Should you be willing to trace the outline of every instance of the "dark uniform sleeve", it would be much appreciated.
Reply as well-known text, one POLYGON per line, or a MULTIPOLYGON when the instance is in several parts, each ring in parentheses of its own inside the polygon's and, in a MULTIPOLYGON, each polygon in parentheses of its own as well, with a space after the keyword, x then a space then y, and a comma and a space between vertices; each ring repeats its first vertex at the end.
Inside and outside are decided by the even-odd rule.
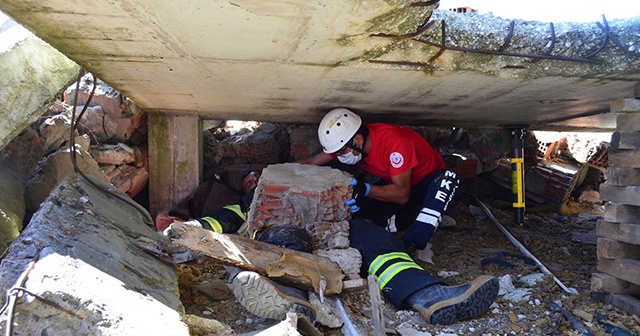
POLYGON ((197 219, 201 223, 203 227, 218 233, 234 233, 238 231, 240 227, 246 220, 247 215, 253 196, 254 192, 252 191, 247 193, 241 198, 237 204, 226 205, 217 211, 211 216, 207 216, 197 219))

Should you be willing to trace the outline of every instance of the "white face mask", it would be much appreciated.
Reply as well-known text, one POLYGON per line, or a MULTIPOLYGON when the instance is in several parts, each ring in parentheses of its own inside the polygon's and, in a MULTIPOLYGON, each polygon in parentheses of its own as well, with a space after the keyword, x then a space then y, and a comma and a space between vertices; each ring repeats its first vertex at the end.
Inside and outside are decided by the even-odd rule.
POLYGON ((357 156, 352 153, 352 151, 351 151, 337 157, 340 162, 349 165, 354 165, 361 160, 362 156, 360 152, 357 156))

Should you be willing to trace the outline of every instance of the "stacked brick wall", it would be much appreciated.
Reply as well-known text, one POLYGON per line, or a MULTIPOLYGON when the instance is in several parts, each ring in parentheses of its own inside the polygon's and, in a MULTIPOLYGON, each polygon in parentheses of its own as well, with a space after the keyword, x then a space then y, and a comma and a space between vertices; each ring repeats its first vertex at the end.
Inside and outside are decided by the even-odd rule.
POLYGON ((351 196, 350 178, 339 170, 326 167, 293 163, 285 163, 268 166, 264 169, 254 195, 253 204, 247 220, 253 230, 261 230, 275 226, 290 225, 305 229, 310 235, 315 249, 338 248, 345 248, 349 246, 348 234, 350 213, 345 203, 351 196))
POLYGON ((321 151, 321 146, 318 139, 317 130, 317 125, 292 125, 288 128, 290 144, 290 157, 292 161, 295 161, 315 155, 321 151))
POLYGON ((619 114, 617 118, 617 130, 612 137, 611 145, 608 153, 609 167, 607 171, 608 178, 606 183, 600 186, 601 198, 607 202, 604 218, 598 221, 597 228, 598 241, 597 246, 597 270, 601 273, 594 273, 592 277, 593 298, 607 304, 611 304, 632 314, 640 315, 640 302, 637 298, 640 293, 640 159, 640 99, 622 99, 611 103, 611 112, 619 114))

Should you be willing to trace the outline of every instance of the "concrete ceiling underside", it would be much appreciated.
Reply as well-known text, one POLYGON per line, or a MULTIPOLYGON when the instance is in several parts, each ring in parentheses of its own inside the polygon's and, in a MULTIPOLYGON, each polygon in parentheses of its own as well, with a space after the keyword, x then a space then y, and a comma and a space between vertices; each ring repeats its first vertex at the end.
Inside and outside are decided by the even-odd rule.
POLYGON ((440 10, 426 2, 372 0, 368 1, 234 0, 229 1, 111 0, 78 1, 74 0, 5 0, 0 3, 0 9, 70 58, 151 112, 168 113, 194 113, 206 119, 230 119, 300 123, 317 123, 328 109, 339 106, 348 107, 362 114, 367 122, 383 121, 403 124, 484 128, 519 124, 535 129, 609 130, 615 127, 615 116, 608 112, 610 100, 633 97, 634 85, 640 81, 640 18, 587 24, 510 21, 490 16, 458 14, 440 10))

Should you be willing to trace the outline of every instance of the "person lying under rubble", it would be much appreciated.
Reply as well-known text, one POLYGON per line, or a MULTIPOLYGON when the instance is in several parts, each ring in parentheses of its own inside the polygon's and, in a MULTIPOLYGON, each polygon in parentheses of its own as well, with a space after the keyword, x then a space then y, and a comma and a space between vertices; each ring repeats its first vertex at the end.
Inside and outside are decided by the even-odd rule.
POLYGON ((448 206, 455 194, 459 181, 455 172, 447 170, 441 154, 428 143, 425 138, 411 128, 382 123, 364 124, 357 114, 345 108, 335 108, 327 113, 320 122, 317 135, 324 151, 314 156, 296 162, 304 164, 324 165, 337 160, 348 165, 358 165, 365 171, 381 179, 382 183, 370 184, 361 179, 353 179, 351 183, 354 189, 351 200, 347 202, 353 212, 352 216, 369 219, 381 227, 387 227, 391 218, 395 215, 395 227, 389 231, 403 231, 402 239, 412 255, 415 250, 424 249, 441 221, 448 206))
MULTIPOLYGON (((351 219, 349 232, 350 246, 358 250, 363 257, 362 274, 376 274, 382 294, 396 309, 413 309, 419 312, 426 321, 433 324, 452 324, 459 321, 476 317, 486 312, 497 297, 499 286, 497 278, 487 275, 481 276, 466 284, 451 286, 434 277, 412 260, 401 240, 367 219, 351 219)), ((295 288, 277 283, 253 271, 242 271, 235 276, 232 285, 235 296, 246 309, 257 316, 283 320, 289 309, 301 313, 313 320, 315 308, 307 301, 307 293, 295 288)), ((310 252, 311 241, 305 230, 295 227, 274 227, 266 230, 258 240, 280 246, 310 252), (294 248, 301 245, 306 248, 294 248)))
POLYGON ((165 230, 175 221, 183 222, 219 233, 234 233, 238 231, 241 226, 245 221, 258 179, 261 173, 259 170, 247 170, 243 171, 239 182, 231 183, 232 189, 242 191, 242 196, 237 197, 237 202, 225 205, 218 209, 212 208, 210 203, 203 199, 215 197, 220 195, 212 195, 213 189, 210 184, 213 183, 219 183, 215 180, 210 180, 200 185, 192 195, 179 203, 179 205, 171 209, 160 212, 156 217, 156 229, 161 232, 165 230), (192 203, 199 203, 195 207, 192 203))
MULTIPOLYGON (((362 274, 374 274, 379 282, 379 288, 386 299, 397 309, 407 309, 412 308, 420 313, 425 320, 433 324, 451 324, 461 320, 473 318, 484 313, 495 300, 499 289, 498 280, 494 277, 486 275, 481 276, 468 283, 456 286, 450 286, 428 273, 411 258, 403 242, 383 228, 366 219, 351 219, 349 234, 350 246, 358 250, 363 257, 362 274)), ((235 275, 232 281, 233 292, 238 300, 248 311, 260 317, 283 320, 287 312, 292 310, 307 316, 312 322, 315 318, 315 308, 308 301, 308 293, 294 287, 283 285, 252 271, 242 271, 235 275)), ((236 208, 223 207, 210 216, 186 222, 193 225, 219 232, 232 232, 243 223, 260 175, 256 174, 245 174, 243 181, 243 189, 251 198, 245 198, 238 207, 243 213, 239 215, 236 208)), ((311 253, 311 240, 305 229, 289 226, 279 226, 265 229, 256 239, 263 242, 304 252, 311 253)))

